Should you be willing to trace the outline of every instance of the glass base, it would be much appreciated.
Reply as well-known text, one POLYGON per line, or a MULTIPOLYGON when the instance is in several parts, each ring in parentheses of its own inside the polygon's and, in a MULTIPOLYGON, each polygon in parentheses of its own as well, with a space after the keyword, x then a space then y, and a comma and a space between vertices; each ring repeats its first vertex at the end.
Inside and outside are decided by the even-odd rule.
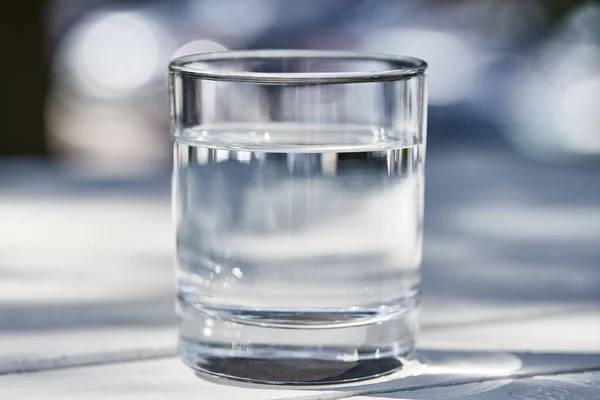
POLYGON ((286 355, 287 351, 283 351, 277 359, 269 358, 254 358, 206 356, 206 352, 214 352, 214 349, 207 349, 202 345, 182 340, 180 344, 180 351, 186 364, 196 370, 201 375, 206 374, 239 381, 263 384, 296 385, 311 385, 336 384, 374 378, 396 372, 404 367, 408 363, 407 359, 399 357, 359 360, 351 362, 305 358, 292 358, 286 355))
POLYGON ((216 318, 214 307, 209 313, 201 309, 180 303, 181 325, 179 350, 184 362, 199 373, 251 383, 290 385, 316 385, 345 383, 374 378, 399 371, 409 364, 414 350, 414 340, 417 324, 415 307, 405 308, 383 318, 379 316, 372 321, 361 319, 360 323, 350 324, 346 323, 334 328, 329 323, 326 328, 306 324, 306 319, 299 315, 299 321, 304 322, 296 327, 269 326, 263 322, 258 325, 227 319, 216 318))

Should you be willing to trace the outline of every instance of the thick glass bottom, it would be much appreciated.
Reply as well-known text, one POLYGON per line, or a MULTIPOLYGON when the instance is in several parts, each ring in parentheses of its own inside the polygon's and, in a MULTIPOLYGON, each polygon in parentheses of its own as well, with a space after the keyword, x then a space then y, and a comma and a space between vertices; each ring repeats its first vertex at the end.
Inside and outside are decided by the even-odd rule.
POLYGON ((362 318, 355 323, 341 322, 336 326, 330 322, 325 325, 307 322, 306 317, 314 314, 297 313, 298 325, 294 327, 288 317, 284 325, 278 324, 270 325, 263 320, 259 324, 221 317, 230 317, 230 312, 220 316, 213 306, 208 313, 203 308, 180 302, 181 324, 180 353, 185 363, 200 373, 244 382, 289 385, 308 385, 337 384, 379 377, 402 369, 409 363, 413 352, 417 325, 416 309, 412 300, 407 308, 395 307, 395 312, 377 316, 371 321, 362 318))

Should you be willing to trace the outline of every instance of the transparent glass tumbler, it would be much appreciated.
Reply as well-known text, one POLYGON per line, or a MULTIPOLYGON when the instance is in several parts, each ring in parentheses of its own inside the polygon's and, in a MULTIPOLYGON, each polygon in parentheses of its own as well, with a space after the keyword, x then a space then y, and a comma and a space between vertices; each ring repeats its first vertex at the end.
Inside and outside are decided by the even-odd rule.
POLYGON ((173 200, 176 229, 180 326, 180 353, 184 361, 199 372, 245 381, 281 384, 313 384, 340 383, 383 375, 402 368, 413 351, 418 328, 417 315, 421 259, 426 106, 425 79, 426 62, 411 57, 348 52, 271 50, 211 53, 187 56, 174 60, 170 66, 171 115, 174 159, 173 200))

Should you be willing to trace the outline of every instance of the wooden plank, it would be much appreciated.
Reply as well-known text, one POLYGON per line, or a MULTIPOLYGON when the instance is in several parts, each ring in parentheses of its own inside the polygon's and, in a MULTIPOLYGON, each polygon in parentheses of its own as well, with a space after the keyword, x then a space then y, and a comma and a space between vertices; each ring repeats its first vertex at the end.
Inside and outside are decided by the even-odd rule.
POLYGON ((516 379, 490 380, 475 383, 433 387, 428 389, 402 391, 390 393, 380 393, 355 397, 356 400, 395 399, 435 400, 450 399, 479 400, 491 399, 537 400, 560 399, 584 399, 589 400, 600 399, 600 370, 591 372, 570 373, 555 375, 546 375, 516 379))
MULTIPOLYGON (((152 398, 157 393, 168 400, 167 392, 174 398, 183 399, 200 394, 209 398, 230 398, 271 399, 305 397, 312 399, 339 399, 363 393, 392 393, 404 388, 427 387, 434 385, 465 385, 470 382, 477 387, 491 390, 497 387, 499 378, 562 373, 600 368, 600 350, 593 339, 594 332, 600 331, 598 314, 586 312, 560 319, 553 316, 516 323, 506 322, 441 330, 425 339, 419 358, 425 365, 424 369, 412 369, 422 374, 403 378, 391 377, 349 387, 343 390, 301 391, 256 390, 252 385, 223 385, 214 380, 208 381, 198 378, 176 358, 130 362, 122 362, 133 359, 129 353, 118 355, 105 354, 79 355, 75 354, 62 358, 60 365, 51 365, 52 360, 42 360, 38 367, 63 368, 44 372, 4 375, 0 380, 3 393, 26 399, 41 396, 51 399, 66 395, 90 398, 152 398), (514 331, 527 332, 542 338, 545 332, 557 332, 545 341, 536 341, 530 336, 519 337, 514 331), (502 348, 502 343, 511 343, 513 349, 520 347, 530 352, 525 353, 497 350, 502 348), (589 340, 576 340, 581 331, 590 332, 589 340), (110 364, 93 367, 76 367, 106 362, 110 364), (564 331, 569 326, 574 327, 572 331, 564 331), (552 350, 544 353, 546 346, 552 350)), ((143 358, 149 355, 141 353, 132 356, 143 358)), ((12 363, 13 367, 23 366, 12 363)))
POLYGON ((0 348, 3 354, 0 358, 0 374, 56 368, 78 365, 84 365, 140 359, 156 356, 174 356, 176 352, 176 332, 174 327, 167 328, 135 327, 123 327, 117 328, 105 327, 99 328, 76 330, 67 330, 32 332, 19 332, 0 335, 0 348))
POLYGON ((88 400, 117 398, 121 399, 167 399, 172 398, 180 400, 204 398, 209 399, 266 399, 297 396, 301 394, 313 394, 317 392, 304 392, 270 389, 250 389, 240 386, 227 386, 200 379, 177 359, 165 359, 82 368, 58 370, 36 373, 0 376, 0 385, 3 397, 27 399, 43 398, 49 400, 80 396, 88 400))
MULTIPOLYGON (((439 364, 440 356, 447 360, 450 355, 461 362, 464 368, 470 368, 473 373, 479 368, 479 374, 486 374, 485 370, 509 372, 512 364, 507 366, 506 358, 501 351, 509 352, 520 351, 543 353, 600 354, 600 346, 598 342, 596 332, 600 331, 600 312, 582 312, 582 313, 560 317, 552 316, 524 321, 511 321, 461 327, 454 327, 423 332, 419 347, 426 360, 432 358, 439 364), (499 350, 499 355, 489 358, 491 349, 499 350), (491 369, 492 360, 501 362, 491 369), (473 361, 482 365, 472 365, 473 361)), ((0 358, 0 373, 45 369, 53 366, 60 367, 53 359, 75 359, 66 361, 68 365, 86 365, 95 362, 89 356, 131 351, 155 350, 160 349, 163 355, 175 354, 176 340, 176 328, 127 327, 125 328, 96 328, 84 330, 17 333, 0 335, 0 348, 5 349, 5 355, 0 358), (83 356, 78 362, 76 356, 83 356)), ((131 360, 131 355, 124 358, 118 356, 114 361, 131 360)))
POLYGON ((454 352, 430 352, 424 355, 429 359, 429 364, 421 375, 401 378, 392 377, 368 383, 340 388, 328 388, 301 390, 229 383, 218 380, 206 380, 197 377, 176 358, 121 363, 0 376, 0 385, 3 394, 9 398, 34 399, 38 398, 57 399, 67 397, 92 399, 191 399, 200 396, 204 398, 236 399, 240 398, 251 399, 339 399, 366 394, 384 393, 391 398, 404 398, 406 393, 428 388, 472 385, 478 390, 468 389, 466 394, 484 390, 492 390, 504 384, 503 380, 527 379, 543 374, 556 376, 600 369, 600 359, 598 355, 550 354, 511 354, 454 352), (395 391, 402 395, 395 397, 395 391))
POLYGON ((423 330, 419 343, 422 348, 450 350, 458 349, 463 350, 486 350, 493 349, 509 351, 558 352, 587 353, 600 353, 600 308, 588 311, 574 312, 569 314, 551 315, 544 317, 503 321, 465 326, 456 326, 427 330, 423 330))

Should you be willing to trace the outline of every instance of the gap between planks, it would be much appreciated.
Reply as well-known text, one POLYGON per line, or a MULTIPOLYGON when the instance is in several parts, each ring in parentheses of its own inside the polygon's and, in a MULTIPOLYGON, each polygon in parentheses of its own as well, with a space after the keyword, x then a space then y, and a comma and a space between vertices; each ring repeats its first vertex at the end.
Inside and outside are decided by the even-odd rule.
POLYGON ((92 353, 43 358, 19 359, 0 361, 0 375, 34 372, 49 370, 80 367, 85 366, 93 366, 118 363, 157 359, 173 357, 177 354, 176 348, 172 347, 162 347, 160 348, 138 349, 131 350, 111 351, 99 353, 92 353))

